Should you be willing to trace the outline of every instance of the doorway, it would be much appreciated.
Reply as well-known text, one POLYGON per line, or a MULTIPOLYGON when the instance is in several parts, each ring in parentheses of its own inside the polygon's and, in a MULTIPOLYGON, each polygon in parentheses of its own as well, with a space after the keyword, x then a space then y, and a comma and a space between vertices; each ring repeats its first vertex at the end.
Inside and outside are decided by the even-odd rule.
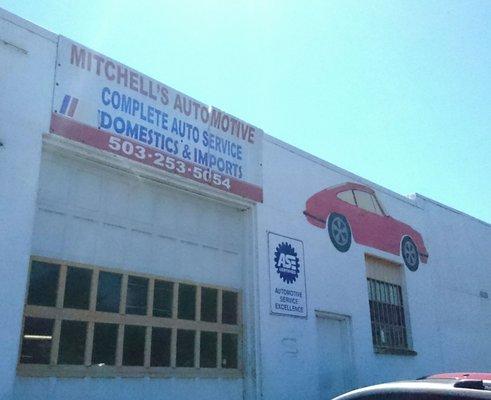
POLYGON ((351 334, 351 316, 333 313, 316 310, 317 346, 318 354, 319 358, 318 363, 318 368, 320 399, 323 400, 331 399, 336 396, 354 388, 355 382, 355 372, 353 357, 351 334))

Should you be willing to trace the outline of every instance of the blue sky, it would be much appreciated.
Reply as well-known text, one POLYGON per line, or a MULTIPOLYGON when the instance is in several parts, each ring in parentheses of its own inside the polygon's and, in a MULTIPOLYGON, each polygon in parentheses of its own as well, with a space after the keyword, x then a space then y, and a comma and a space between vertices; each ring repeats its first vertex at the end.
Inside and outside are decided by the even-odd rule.
POLYGON ((328 161, 402 194, 417 192, 491 223, 491 1, 485 1, 248 1, 54 1, 0 0, 0 6, 52 31, 66 36, 128 65, 206 103, 214 105, 261 128, 268 133, 328 161))

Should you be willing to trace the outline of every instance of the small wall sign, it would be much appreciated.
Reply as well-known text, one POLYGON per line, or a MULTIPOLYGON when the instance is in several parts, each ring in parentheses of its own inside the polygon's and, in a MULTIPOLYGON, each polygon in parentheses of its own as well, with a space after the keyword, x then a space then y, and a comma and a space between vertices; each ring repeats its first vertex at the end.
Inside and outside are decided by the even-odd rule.
POLYGON ((307 317, 307 309, 304 256, 303 242, 299 240, 280 235, 272 232, 268 232, 269 273, 270 279, 270 305, 272 314, 300 317, 307 317))

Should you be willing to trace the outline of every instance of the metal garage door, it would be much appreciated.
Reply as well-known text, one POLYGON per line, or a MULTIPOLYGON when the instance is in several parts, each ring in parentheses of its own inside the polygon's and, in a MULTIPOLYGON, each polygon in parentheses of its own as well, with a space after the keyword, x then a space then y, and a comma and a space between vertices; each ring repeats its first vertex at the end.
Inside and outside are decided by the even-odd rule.
MULTIPOLYGON (((227 293, 237 293, 237 312, 240 319, 245 233, 244 213, 238 209, 210 199, 163 185, 111 167, 46 150, 43 156, 36 218, 32 246, 32 255, 66 262, 65 269, 72 263, 126 271, 133 275, 155 276, 159 279, 195 285, 199 290, 204 287, 219 288, 217 292, 224 295, 217 300, 223 322, 216 321, 218 326, 227 328, 225 320, 227 293)), ((104 393, 111 393, 111 397, 120 398, 132 397, 137 393, 155 399, 165 391, 168 398, 217 398, 218 395, 238 399, 243 397, 243 378, 240 370, 242 333, 237 334, 238 343, 230 342, 229 337, 219 332, 218 348, 223 350, 223 354, 219 352, 218 369, 237 364, 237 371, 228 373, 232 379, 209 379, 215 377, 213 369, 207 369, 208 379, 199 374, 199 356, 195 357, 194 367, 174 376, 166 374, 167 379, 153 379, 132 377, 113 379, 90 378, 91 384, 87 384, 87 379, 56 380, 39 378, 26 382, 17 383, 17 391, 20 395, 49 390, 51 398, 66 398, 67 391, 84 393, 84 398, 100 397, 104 393), (225 360, 225 346, 238 346, 238 360, 225 360)), ((199 293, 196 308, 199 316, 201 298, 199 293)), ((203 334, 193 337, 197 346, 203 334)), ((242 324, 236 321, 238 330, 242 324)), ((186 327, 186 322, 179 323, 186 327)))

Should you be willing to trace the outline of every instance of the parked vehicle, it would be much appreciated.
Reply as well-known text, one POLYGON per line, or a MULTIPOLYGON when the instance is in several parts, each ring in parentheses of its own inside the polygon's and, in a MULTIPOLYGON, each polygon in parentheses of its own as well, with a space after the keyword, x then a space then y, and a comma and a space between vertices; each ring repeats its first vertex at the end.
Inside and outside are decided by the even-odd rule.
POLYGON ((466 400, 491 399, 491 373, 455 373, 451 374, 442 374, 434 375, 417 380, 404 381, 394 382, 371 386, 355 390, 334 398, 333 400, 376 400, 380 399, 389 400, 452 400, 461 399, 466 400))
POLYGON ((491 373, 469 372, 458 372, 454 373, 444 373, 431 375, 423 379, 453 379, 458 380, 465 379, 482 380, 487 386, 491 386, 491 373))
POLYGON ((393 254, 402 256, 405 265, 412 271, 417 271, 420 262, 427 263, 428 253, 423 241, 421 234, 410 226, 386 214, 373 189, 357 183, 346 183, 325 189, 311 196, 307 201, 304 213, 309 223, 324 230, 327 226, 330 239, 335 248, 342 253, 348 251, 351 245, 351 237, 357 243, 378 249, 393 254))

